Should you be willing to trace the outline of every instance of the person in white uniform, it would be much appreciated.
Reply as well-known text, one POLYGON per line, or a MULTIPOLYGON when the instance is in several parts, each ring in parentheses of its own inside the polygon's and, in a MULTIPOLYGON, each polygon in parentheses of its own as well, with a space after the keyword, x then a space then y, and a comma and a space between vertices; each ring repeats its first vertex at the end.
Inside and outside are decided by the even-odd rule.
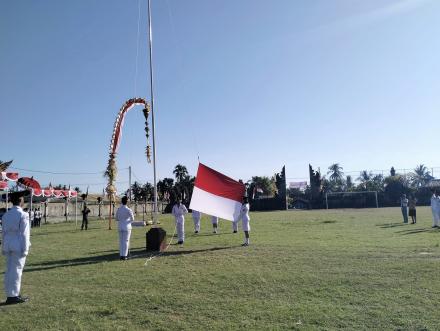
POLYGON ((233 233, 237 233, 238 229, 238 224, 240 220, 238 217, 237 219, 232 222, 232 227, 233 233))
POLYGON ((122 205, 118 209, 116 213, 116 219, 118 222, 119 241, 120 257, 121 260, 127 260, 128 258, 129 247, 132 227, 131 223, 134 221, 134 216, 133 212, 127 205, 128 198, 125 195, 121 200, 122 205))
POLYGON ((214 216, 211 216, 211 222, 213 226, 213 233, 217 234, 218 232, 218 221, 219 221, 218 217, 214 216))
POLYGON ((26 259, 31 245, 30 240, 30 231, 29 214, 24 212, 22 208, 23 204, 23 197, 18 194, 13 194, 10 199, 14 206, 2 216, 2 253, 6 258, 6 269, 4 277, 4 286, 7 298, 5 304, 14 304, 26 302, 29 298, 20 296, 21 280, 22 274, 26 259))
POLYGON ((243 203, 241 208, 240 217, 242 221, 242 228, 244 232, 245 236, 245 242, 241 245, 244 246, 249 246, 250 242, 250 238, 249 234, 250 230, 250 219, 249 214, 250 206, 247 197, 243 197, 243 203))
POLYGON ((180 199, 179 198, 174 206, 173 205, 172 214, 174 215, 175 219, 178 237, 178 244, 183 244, 184 240, 185 240, 184 227, 184 221, 185 223, 184 215, 188 213, 188 211, 184 204, 182 204, 180 199))
POLYGON ((198 211, 193 209, 192 212, 192 216, 194 224, 194 231, 196 234, 199 233, 200 229, 200 225, 201 213, 198 211))
POLYGON ((434 191, 433 195, 431 198, 431 208, 432 212, 433 222, 432 228, 434 228, 439 227, 440 219, 440 199, 437 191, 434 191))

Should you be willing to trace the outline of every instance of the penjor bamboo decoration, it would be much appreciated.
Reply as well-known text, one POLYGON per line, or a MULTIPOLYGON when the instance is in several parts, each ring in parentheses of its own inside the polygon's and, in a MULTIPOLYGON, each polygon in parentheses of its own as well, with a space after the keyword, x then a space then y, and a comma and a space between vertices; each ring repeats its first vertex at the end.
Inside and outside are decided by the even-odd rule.
POLYGON ((116 156, 122 131, 122 127, 124 122, 124 118, 127 112, 136 105, 144 105, 143 112, 145 119, 145 128, 147 141, 146 154, 148 163, 151 163, 151 148, 149 142, 149 132, 148 119, 150 111, 150 106, 146 100, 142 98, 133 98, 125 102, 118 114, 115 122, 110 145, 108 164, 104 175, 108 180, 106 191, 110 202, 109 207, 109 230, 111 230, 112 212, 112 206, 116 196, 116 185, 115 185, 117 174, 116 156))

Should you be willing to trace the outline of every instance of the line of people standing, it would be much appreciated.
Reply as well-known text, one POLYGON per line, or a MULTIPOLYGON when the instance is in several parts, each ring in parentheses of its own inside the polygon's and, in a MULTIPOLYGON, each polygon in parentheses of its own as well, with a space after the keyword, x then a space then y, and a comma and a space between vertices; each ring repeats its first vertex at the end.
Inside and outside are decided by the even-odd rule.
MULTIPOLYGON (((243 200, 241 208, 240 213, 236 219, 232 223, 232 227, 233 233, 237 233, 238 228, 238 224, 241 220, 243 229, 245 236, 245 240, 242 246, 248 246, 250 243, 250 221, 249 212, 250 208, 249 203, 247 197, 243 197, 243 200)), ((172 213, 175 218, 178 240, 178 244, 183 244, 185 239, 185 235, 184 224, 185 220, 184 215, 188 213, 188 211, 184 204, 182 204, 180 198, 173 207, 172 213)), ((194 233, 197 234, 200 232, 200 228, 201 212, 196 210, 192 210, 192 216, 194 224, 194 233)), ((218 223, 219 225, 219 218, 213 215, 211 218, 211 223, 213 227, 213 233, 217 234, 219 230, 218 223)))
MULTIPOLYGON (((411 224, 417 224, 417 219, 416 208, 417 200, 414 196, 410 196, 408 200, 406 194, 402 194, 400 202, 403 219, 403 223, 408 223, 408 216, 410 216, 412 220, 411 224)), ((440 228, 440 193, 435 189, 431 198, 431 205, 432 217, 433 221, 432 228, 440 228)))

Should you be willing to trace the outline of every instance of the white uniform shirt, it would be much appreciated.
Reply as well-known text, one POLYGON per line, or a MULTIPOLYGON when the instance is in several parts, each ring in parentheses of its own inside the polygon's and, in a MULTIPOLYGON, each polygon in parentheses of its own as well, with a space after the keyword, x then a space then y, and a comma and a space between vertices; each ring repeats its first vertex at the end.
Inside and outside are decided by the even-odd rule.
POLYGON ((176 203, 173 207, 172 212, 175 218, 177 223, 180 223, 184 221, 184 214, 187 214, 188 212, 187 208, 182 204, 178 205, 176 203))
POLYGON ((28 254, 31 245, 30 240, 30 234, 29 215, 23 211, 21 207, 17 206, 13 206, 10 210, 3 215, 2 220, 2 251, 4 255, 8 252, 16 252, 20 253, 24 256, 28 254))
POLYGON ((125 205, 121 205, 123 206, 119 207, 116 213, 116 219, 118 222, 118 228, 120 231, 124 231, 131 230, 132 228, 131 222, 135 221, 134 220, 134 215, 132 210, 125 205))

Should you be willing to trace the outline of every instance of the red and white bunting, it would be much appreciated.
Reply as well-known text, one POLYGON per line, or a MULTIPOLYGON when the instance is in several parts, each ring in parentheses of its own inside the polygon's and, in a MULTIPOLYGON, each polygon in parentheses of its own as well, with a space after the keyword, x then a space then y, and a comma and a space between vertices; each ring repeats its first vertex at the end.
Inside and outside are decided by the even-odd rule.
POLYGON ((6 172, 1 172, 1 180, 6 181, 6 180, 10 181, 14 181, 14 182, 18 180, 19 175, 18 173, 6 172))

